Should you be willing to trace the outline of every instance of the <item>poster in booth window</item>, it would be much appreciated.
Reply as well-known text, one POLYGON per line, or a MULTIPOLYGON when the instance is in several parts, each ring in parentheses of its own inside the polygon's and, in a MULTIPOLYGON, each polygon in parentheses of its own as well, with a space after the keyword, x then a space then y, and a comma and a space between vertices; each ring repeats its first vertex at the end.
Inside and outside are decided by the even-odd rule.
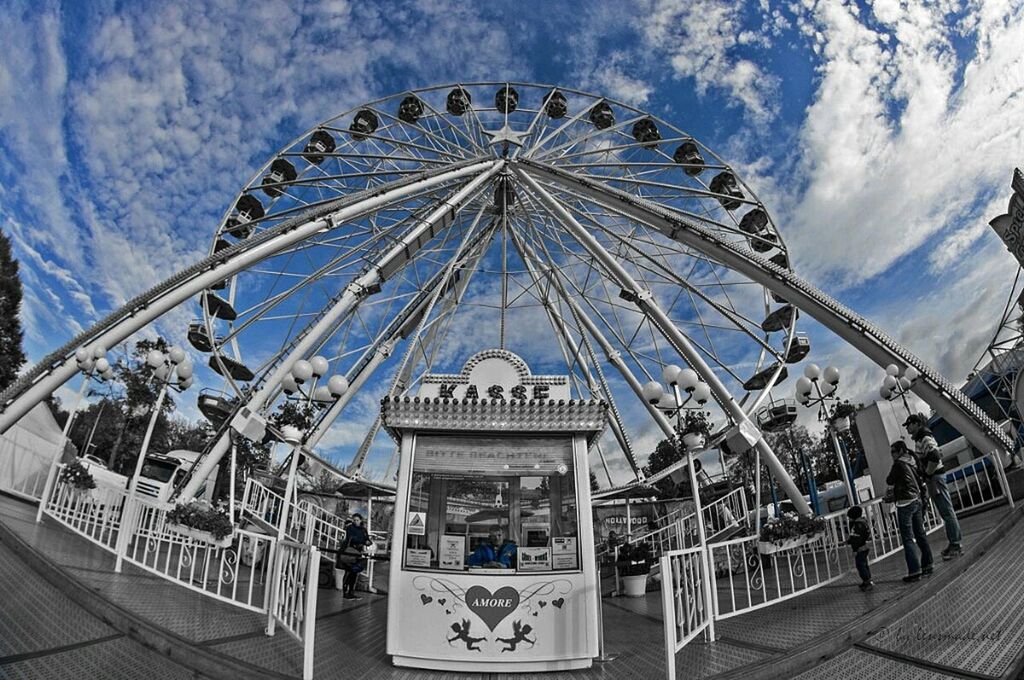
POLYGON ((465 554, 465 536, 445 535, 441 537, 439 566, 443 569, 464 570, 465 554))

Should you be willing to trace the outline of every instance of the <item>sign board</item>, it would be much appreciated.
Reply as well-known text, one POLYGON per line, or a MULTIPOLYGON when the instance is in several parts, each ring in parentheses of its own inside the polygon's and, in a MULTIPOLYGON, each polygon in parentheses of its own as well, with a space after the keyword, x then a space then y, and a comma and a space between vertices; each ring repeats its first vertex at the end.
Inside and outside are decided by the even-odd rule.
POLYGON ((445 535, 441 537, 439 564, 441 569, 463 570, 465 559, 465 536, 445 535))
POLYGON ((552 537, 552 569, 559 570, 578 569, 577 537, 552 537))
POLYGON ((409 512, 408 516, 408 520, 406 528, 406 533, 409 535, 425 535, 426 531, 426 512, 409 512))
POLYGON ((561 465, 571 468, 573 452, 572 438, 566 437, 520 436, 512 437, 490 436, 424 435, 418 437, 414 465, 416 471, 464 475, 468 474, 511 475, 520 475, 538 470, 543 473, 549 473, 561 465))
POLYGON ((551 549, 547 547, 520 547, 517 551, 517 558, 518 570, 522 572, 531 571, 547 571, 551 569, 551 549))
POLYGON ((468 360, 459 374, 427 374, 421 380, 419 397, 450 399, 481 399, 515 401, 529 401, 566 400, 571 398, 567 376, 543 375, 532 375, 523 359, 508 350, 492 349, 477 353, 468 360))
POLYGON ((429 567, 430 563, 431 551, 426 549, 406 549, 406 566, 411 567, 429 567))

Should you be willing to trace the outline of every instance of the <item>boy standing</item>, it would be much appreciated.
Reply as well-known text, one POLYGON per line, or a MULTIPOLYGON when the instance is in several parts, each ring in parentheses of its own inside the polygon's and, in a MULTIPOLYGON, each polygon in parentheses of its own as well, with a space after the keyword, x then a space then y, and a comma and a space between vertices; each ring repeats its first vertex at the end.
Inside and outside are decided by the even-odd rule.
POLYGON ((863 509, 859 506, 852 506, 846 514, 850 521, 849 528, 850 533, 847 542, 854 552, 856 569, 862 580, 859 586, 862 591, 873 590, 873 585, 868 560, 869 549, 868 544, 870 537, 870 528, 863 514, 863 509))

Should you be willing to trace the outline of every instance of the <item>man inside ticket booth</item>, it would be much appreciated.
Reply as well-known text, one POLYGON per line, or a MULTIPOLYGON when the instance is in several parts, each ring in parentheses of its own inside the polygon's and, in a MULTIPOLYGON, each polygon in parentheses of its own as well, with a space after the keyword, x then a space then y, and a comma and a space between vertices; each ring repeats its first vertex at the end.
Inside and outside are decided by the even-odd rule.
POLYGON ((495 526, 490 529, 487 539, 479 544, 467 560, 468 566, 473 567, 500 568, 515 568, 516 544, 509 540, 503 540, 503 532, 500 526, 495 526))

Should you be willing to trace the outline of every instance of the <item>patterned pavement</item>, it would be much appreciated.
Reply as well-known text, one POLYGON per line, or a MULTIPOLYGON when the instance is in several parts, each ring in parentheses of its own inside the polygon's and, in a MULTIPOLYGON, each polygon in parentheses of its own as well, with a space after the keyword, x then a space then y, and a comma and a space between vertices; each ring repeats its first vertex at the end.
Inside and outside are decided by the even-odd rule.
MULTIPOLYGON (((853 648, 845 650, 799 677, 804 678, 1000 678, 1009 673, 1024 646, 1024 522, 1018 522, 992 550, 934 597, 853 648), (920 634, 924 624, 931 635, 920 634)), ((175 585, 126 563, 123 574, 112 574, 113 557, 48 519, 36 525, 33 506, 0 495, 0 522, 74 578, 126 610, 202 648, 240 659, 288 678, 301 675, 301 647, 284 632, 268 639, 264 634, 264 618, 175 585)), ((144 677, 148 680, 198 676, 126 637, 81 608, 37 574, 4 545, 0 543, 0 585, 13 594, 0 603, 0 678, 144 677)), ((319 591, 315 670, 316 679, 400 678, 480 678, 566 680, 664 678, 665 669, 659 593, 650 593, 644 599, 604 598, 606 650, 618 658, 585 671, 514 675, 499 674, 473 675, 394 668, 386 654, 386 596, 366 594, 357 602, 339 600, 336 591, 319 591)), ((873 566, 877 587, 872 593, 860 593, 853 576, 786 602, 716 623, 717 642, 693 641, 676 655, 677 678, 709 678, 740 673, 755 677, 763 662, 785 657, 793 648, 827 638, 830 633, 893 601, 911 588, 901 582, 905 567, 899 554, 873 566)), ((1006 506, 963 520, 966 545, 973 545, 1005 516, 1006 506)))
POLYGON ((7 546, 0 542, 0 580, 3 596, 0 600, 0 679, 67 679, 93 678, 128 679, 146 677, 152 680, 197 678, 195 673, 164 658, 123 635, 78 605, 36 573, 7 546))

